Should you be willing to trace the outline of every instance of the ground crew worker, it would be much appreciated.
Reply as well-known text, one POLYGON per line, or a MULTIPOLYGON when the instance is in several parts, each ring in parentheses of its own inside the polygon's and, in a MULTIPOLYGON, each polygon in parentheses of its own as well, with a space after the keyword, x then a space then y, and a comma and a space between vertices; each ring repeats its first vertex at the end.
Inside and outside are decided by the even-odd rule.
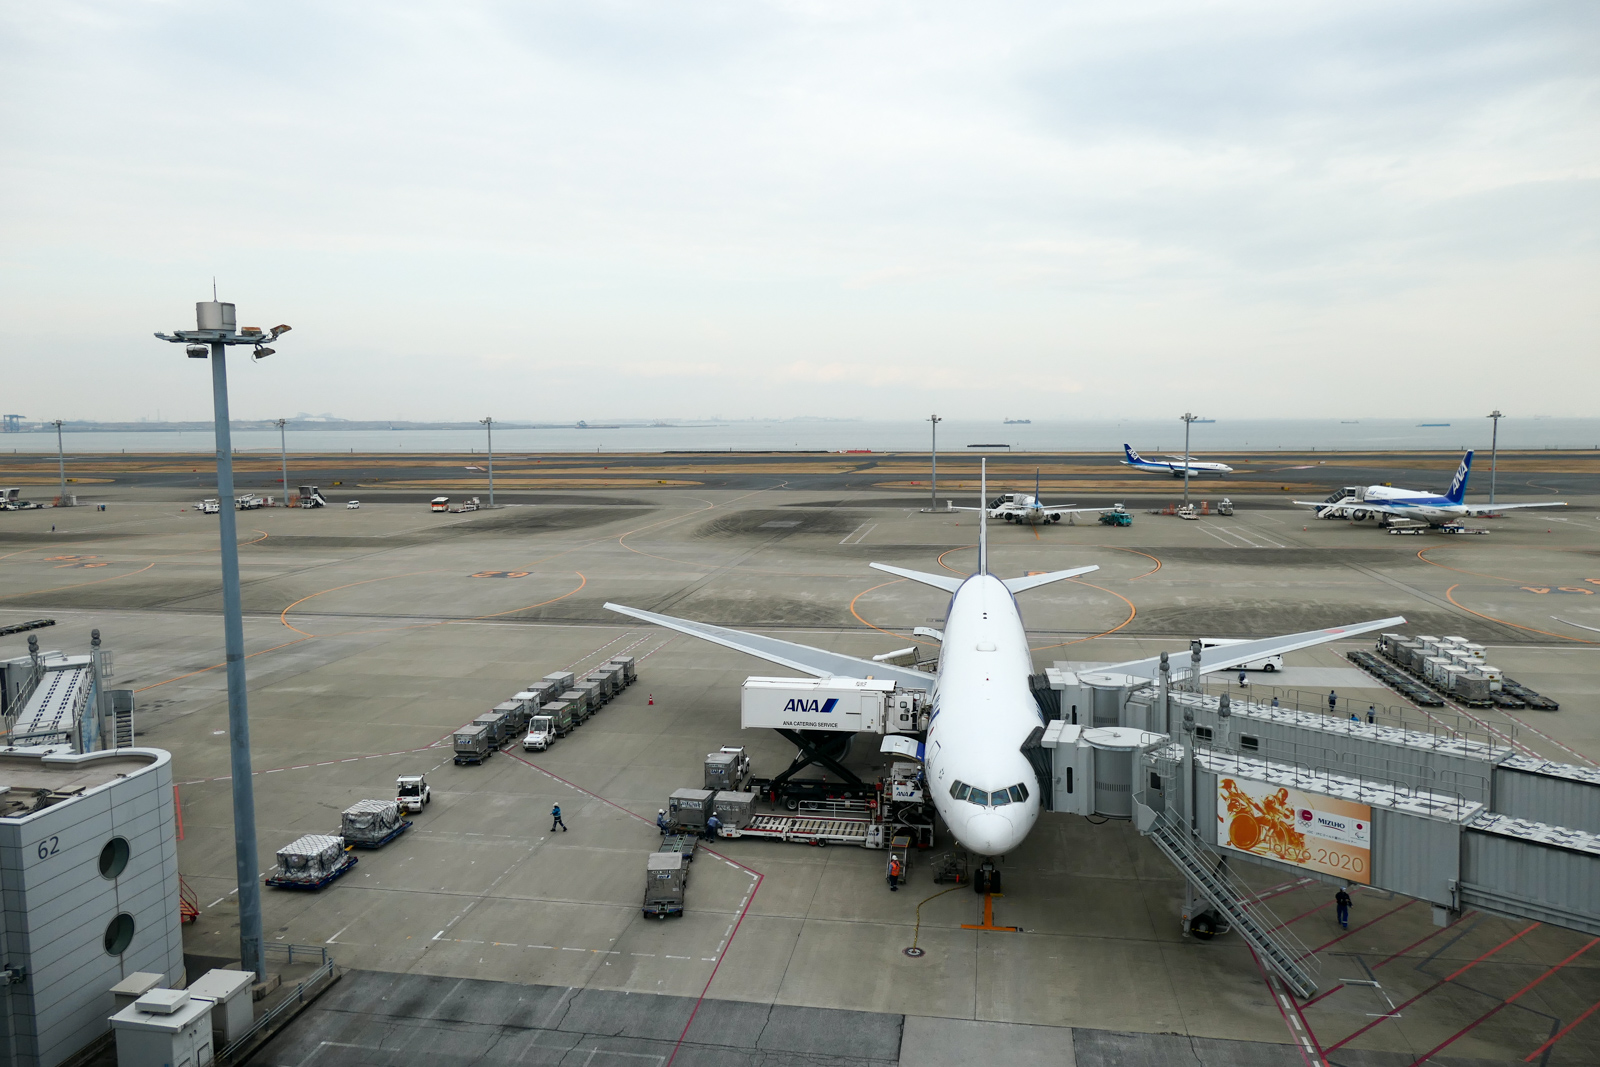
POLYGON ((1343 886, 1338 891, 1335 898, 1338 920, 1342 928, 1348 929, 1349 911, 1353 900, 1343 886))
POLYGON ((656 824, 662 836, 666 835, 668 831, 668 824, 665 809, 659 809, 656 824))
POLYGON ((718 835, 721 823, 717 816, 714 814, 708 817, 706 823, 706 840, 714 840, 718 835))
POLYGON ((900 859, 894 856, 890 857, 888 879, 891 891, 898 891, 898 882, 903 872, 903 868, 900 859))
POLYGON ((1367 714, 1367 722, 1370 724, 1375 724, 1375 705, 1369 704, 1369 708, 1367 714))
POLYGON ((1246 687, 1248 683, 1245 670, 1240 670, 1238 678, 1240 687, 1246 687))
POLYGON ((1337 709, 1337 698, 1336 691, 1330 689, 1330 692, 1328 696, 1328 705, 1331 713, 1335 713, 1337 709))
POLYGON ((551 832, 554 833, 558 825, 563 832, 567 832, 567 828, 562 818, 562 813, 558 804, 553 806, 551 814, 553 821, 551 832))
POLYGON ((1279 708, 1280 706, 1279 699, 1276 695, 1272 697, 1272 702, 1271 706, 1274 708, 1279 708))

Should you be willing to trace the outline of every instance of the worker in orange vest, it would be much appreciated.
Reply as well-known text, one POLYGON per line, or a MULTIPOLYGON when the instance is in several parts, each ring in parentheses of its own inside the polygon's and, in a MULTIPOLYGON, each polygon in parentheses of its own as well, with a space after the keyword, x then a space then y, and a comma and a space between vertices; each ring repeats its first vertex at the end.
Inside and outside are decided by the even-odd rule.
POLYGON ((891 857, 889 864, 889 871, 888 880, 891 891, 898 891, 898 882, 902 874, 903 869, 901 862, 898 857, 891 857))

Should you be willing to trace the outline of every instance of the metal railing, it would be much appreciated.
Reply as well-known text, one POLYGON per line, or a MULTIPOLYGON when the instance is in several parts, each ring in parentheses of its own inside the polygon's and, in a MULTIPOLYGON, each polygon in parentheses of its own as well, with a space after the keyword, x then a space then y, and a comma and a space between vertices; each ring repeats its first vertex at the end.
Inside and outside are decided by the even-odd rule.
POLYGON ((1215 742, 1199 747, 1212 757, 1227 760, 1250 760, 1290 766, 1307 779, 1307 791, 1338 797, 1342 786, 1357 785, 1368 798, 1387 797, 1391 807, 1406 801, 1451 802, 1464 811, 1470 803, 1488 803, 1490 783, 1487 769, 1482 774, 1466 770, 1430 767, 1398 758, 1341 751, 1319 745, 1269 737, 1257 738, 1257 749, 1242 751, 1235 736, 1224 748, 1215 742))
POLYGON ((258 1019, 241 1037, 219 1051, 216 1056, 221 1063, 233 1063, 239 1057, 251 1051, 260 1037, 271 1029, 277 1020, 300 1009, 336 974, 336 965, 325 948, 268 942, 263 946, 266 955, 283 955, 289 965, 295 963, 297 951, 300 957, 298 962, 307 963, 317 960, 319 964, 313 972, 300 981, 292 991, 258 1019))
POLYGON ((1303 1000, 1317 993, 1321 964, 1312 951, 1289 931, 1285 923, 1241 880, 1227 870, 1223 857, 1195 837, 1178 817, 1167 811, 1156 816, 1147 833, 1160 849, 1189 880, 1303 1000))
MULTIPOLYGON (((1342 721, 1366 722, 1369 707, 1374 710, 1374 723, 1436 738, 1439 743, 1467 741, 1484 746, 1493 752, 1515 748, 1516 725, 1496 723, 1491 727, 1478 719, 1447 708, 1424 711, 1405 706, 1337 696, 1334 710, 1330 710, 1326 693, 1276 686, 1256 680, 1241 688, 1232 676, 1209 675, 1204 678, 1198 691, 1213 698, 1227 692, 1231 700, 1266 706, 1276 697, 1280 707, 1342 721)), ((1375 685, 1383 684, 1373 679, 1375 685)))

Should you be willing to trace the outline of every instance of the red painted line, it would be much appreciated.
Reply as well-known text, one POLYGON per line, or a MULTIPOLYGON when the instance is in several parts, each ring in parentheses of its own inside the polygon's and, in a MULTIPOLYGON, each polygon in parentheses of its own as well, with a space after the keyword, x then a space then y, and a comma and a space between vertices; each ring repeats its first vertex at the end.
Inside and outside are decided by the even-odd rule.
POLYGON ((1541 923, 1535 922, 1444 978, 1437 981, 1419 993, 1392 1009, 1391 1014, 1380 1017, 1334 1044, 1327 1047, 1326 1051, 1331 1052, 1343 1046, 1357 1037, 1380 1024, 1387 1019, 1398 1016, 1402 1010, 1506 947, 1541 926, 1541 923))
MULTIPOLYGON (((1413 950, 1444 931, 1451 929, 1460 922, 1478 913, 1473 911, 1464 914, 1454 922, 1444 927, 1436 928, 1435 930, 1376 964, 1370 969, 1375 970, 1413 950)), ((1304 1007, 1308 1007, 1347 987, 1341 983, 1305 1003, 1304 1007)))
MULTIPOLYGON (((1273 985, 1270 972, 1263 966, 1253 947, 1246 945, 1249 950, 1261 976, 1270 998, 1279 1012, 1290 1035, 1293 1046, 1299 1053, 1306 1067, 1314 1067, 1306 1052, 1306 1043, 1296 1034, 1295 1029, 1283 1007, 1279 992, 1273 985)), ((1320 1046, 1317 1046, 1318 1056, 1316 1067, 1324 1067, 1326 1062, 1321 1053, 1320 1046)), ((1305 1034, 1311 1034, 1308 1027, 1305 1034)))
POLYGON ((183 820, 181 806, 181 800, 179 796, 179 787, 175 784, 173 787, 174 799, 176 813, 177 835, 177 840, 181 841, 184 840, 184 833, 183 820))
POLYGON ((1434 1055, 1451 1044, 1501 1010, 1513 1003, 1548 978, 1583 954, 1600 941, 1600 936, 1591 940, 1508 998, 1496 1005, 1477 1019, 1413 1062, 1409 1067, 1419 1067, 1434 1055))
POLYGON ((1600 1001, 1598 1001, 1581 1014, 1572 1022, 1558 1032, 1526 1057, 1523 1062, 1530 1062, 1565 1036, 1570 1031, 1585 1020, 1598 1009, 1600 1009, 1600 1001))
POLYGON ((1277 929, 1282 929, 1314 913, 1332 905, 1333 901, 1327 901, 1282 922, 1277 929))
POLYGON ((1313 953, 1318 953, 1344 939, 1417 903, 1414 897, 1398 907, 1375 918, 1366 923, 1354 928, 1326 943, 1312 950, 1313 953))

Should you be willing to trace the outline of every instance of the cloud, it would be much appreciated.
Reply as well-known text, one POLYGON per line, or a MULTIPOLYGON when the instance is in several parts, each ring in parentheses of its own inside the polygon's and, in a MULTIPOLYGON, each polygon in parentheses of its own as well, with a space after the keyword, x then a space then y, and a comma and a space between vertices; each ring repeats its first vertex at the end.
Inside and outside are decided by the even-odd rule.
POLYGON ((537 409, 550 385, 606 396, 615 416, 669 416, 711 410, 913 417, 954 394, 978 416, 1015 411, 1019 391, 1085 407, 1227 405, 1331 416, 1358 386, 1370 415, 1484 407, 1578 414, 1600 383, 1597 248, 1600 236, 1600 78, 1591 62, 1600 22, 1593 4, 1496 0, 1288 4, 1249 0, 994 5, 622 0, 587 3, 133 4, 78 0, 0 10, 0 340, 14 410, 108 417, 205 414, 209 395, 147 335, 181 323, 214 274, 245 316, 295 324, 277 357, 241 378, 240 410, 299 410, 308 381, 325 407, 352 417, 468 417, 494 396, 537 409), (1523 374, 1507 354, 1536 357, 1540 375, 1523 374), (56 359, 82 369, 67 388, 56 359))

